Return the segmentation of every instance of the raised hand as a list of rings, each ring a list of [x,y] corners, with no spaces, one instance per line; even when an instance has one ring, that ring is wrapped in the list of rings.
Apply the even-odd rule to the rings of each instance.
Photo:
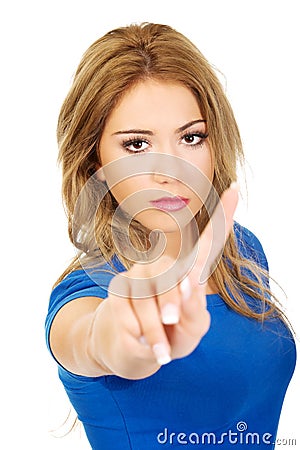
[[[168,257],[163,257],[151,264],[136,264],[126,273],[126,277],[119,275],[113,279],[109,292],[115,292],[118,281],[122,284],[122,296],[110,293],[107,299],[100,304],[96,311],[90,338],[90,352],[95,360],[105,368],[106,372],[133,379],[143,378],[156,372],[160,366],[169,362],[173,359],[184,357],[193,351],[209,328],[210,318],[206,305],[207,284],[211,268],[217,261],[232,228],[234,214],[238,200],[238,188],[234,183],[223,194],[209,222],[199,238],[197,247],[198,251],[191,268],[183,279],[177,273],[167,271],[174,262]],[[159,275],[171,273],[173,277],[178,275],[178,279],[171,279],[172,288],[162,291]],[[141,291],[141,283],[136,282],[141,279],[147,295]]]

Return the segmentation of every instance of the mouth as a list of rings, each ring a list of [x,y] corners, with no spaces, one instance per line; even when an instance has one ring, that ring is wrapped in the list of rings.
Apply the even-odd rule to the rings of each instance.
[[[161,210],[166,211],[172,212],[174,211],[178,211],[186,207],[187,205],[190,201],[190,199],[179,196],[174,196],[176,197],[163,197],[159,199],[150,201],[150,204],[154,207]]]

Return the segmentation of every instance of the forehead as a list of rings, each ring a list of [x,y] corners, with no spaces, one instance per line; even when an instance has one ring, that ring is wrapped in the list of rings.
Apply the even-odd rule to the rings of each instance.
[[[198,103],[192,91],[182,84],[162,81],[150,80],[146,80],[135,85],[126,92],[111,113],[106,124],[108,128],[117,128],[122,125],[130,128],[134,126],[143,128],[146,124],[149,127],[152,123],[155,127],[160,124],[162,126],[167,123],[172,124],[176,127],[188,122],[202,117]]]

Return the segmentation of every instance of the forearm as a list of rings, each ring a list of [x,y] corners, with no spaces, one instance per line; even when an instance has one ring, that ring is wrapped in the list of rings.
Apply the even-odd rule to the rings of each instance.
[[[96,314],[96,312],[92,312],[80,318],[77,321],[72,328],[69,338],[70,340],[70,350],[71,359],[70,363],[73,363],[75,372],[80,375],[94,377],[106,375],[111,375],[112,373],[103,362],[100,347],[105,345],[106,340],[104,335],[101,343],[100,338],[96,344],[94,341],[92,332]]]
[[[101,363],[100,352],[97,352],[97,358],[94,357],[91,335],[97,309],[102,303],[101,299],[92,297],[88,297],[75,300],[64,306],[57,314],[53,322],[50,333],[50,343],[51,349],[55,357],[64,368],[73,373],[80,375],[93,377],[111,374],[105,365]]]

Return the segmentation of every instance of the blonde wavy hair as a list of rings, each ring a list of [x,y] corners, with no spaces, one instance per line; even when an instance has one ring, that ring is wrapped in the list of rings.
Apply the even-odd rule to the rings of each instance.
[[[99,145],[104,127],[107,119],[126,91],[140,81],[151,79],[180,83],[189,88],[196,98],[203,116],[206,120],[210,146],[214,154],[215,169],[213,181],[213,185],[219,197],[237,176],[237,165],[244,162],[241,139],[234,115],[221,84],[212,67],[198,49],[186,37],[167,25],[144,23],[116,29],[106,34],[90,46],[84,55],[75,74],[72,86],[62,106],[58,122],[57,135],[59,147],[59,160],[62,165],[63,180],[62,191],[68,218],[69,235],[72,242],[79,250],[78,255],[60,277],[58,283],[70,272],[81,268],[81,259],[86,256],[87,250],[79,236],[83,232],[84,224],[76,223],[74,233],[74,213],[77,200],[84,186],[101,164],[99,153]],[[234,310],[245,316],[261,320],[269,316],[284,316],[276,299],[270,290],[267,280],[268,274],[257,261],[243,258],[239,252],[234,232],[232,232],[226,244],[221,258],[211,277],[224,301]],[[106,261],[111,261],[114,255],[118,256],[125,267],[129,268],[132,262],[122,255],[118,254],[112,231],[112,218],[118,205],[109,191],[102,200],[95,221],[95,232],[100,252]],[[141,224],[133,220],[130,225],[130,238],[134,247],[144,251],[148,244],[148,231]],[[209,220],[208,212],[195,216],[200,234]],[[243,294],[249,294],[260,305],[259,309],[251,307],[245,300]]]

